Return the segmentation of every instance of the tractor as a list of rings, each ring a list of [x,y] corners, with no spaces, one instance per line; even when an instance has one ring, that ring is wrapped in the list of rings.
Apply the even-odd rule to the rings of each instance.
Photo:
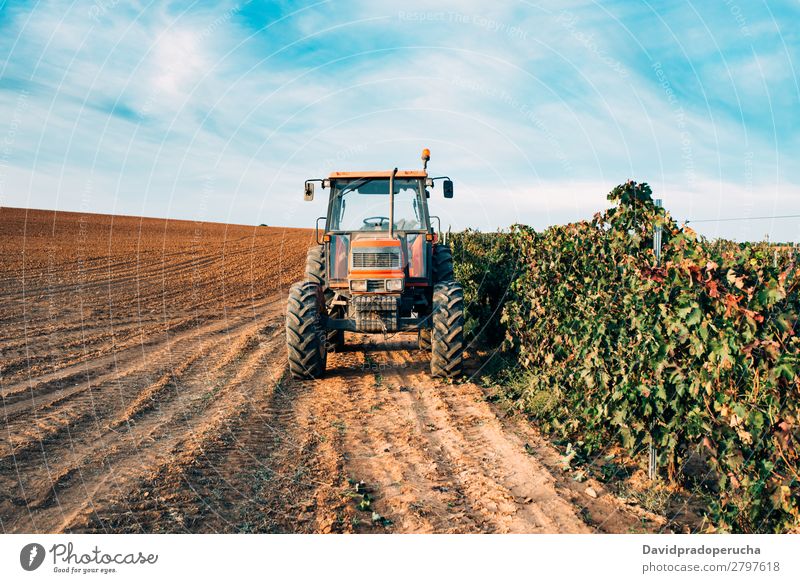
[[[346,333],[390,334],[416,331],[418,348],[430,354],[430,371],[434,377],[454,378],[461,373],[463,357],[463,289],[454,277],[452,252],[441,240],[441,220],[429,214],[428,200],[436,182],[441,180],[444,199],[453,198],[453,184],[449,177],[429,177],[426,171],[431,152],[426,148],[422,152],[423,169],[353,172],[334,172],[326,179],[305,180],[304,199],[313,202],[315,182],[330,191],[326,216],[316,219],[316,243],[308,251],[304,280],[290,287],[287,305],[286,330],[289,367],[292,377],[302,379],[318,378],[325,373],[328,352],[342,351]]]

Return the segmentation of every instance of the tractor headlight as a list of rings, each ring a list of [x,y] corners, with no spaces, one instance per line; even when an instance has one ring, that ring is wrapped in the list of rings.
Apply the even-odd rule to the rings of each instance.
[[[353,291],[367,291],[367,280],[350,280],[350,289]]]
[[[385,287],[387,291],[402,291],[404,286],[404,279],[386,279],[385,282]]]

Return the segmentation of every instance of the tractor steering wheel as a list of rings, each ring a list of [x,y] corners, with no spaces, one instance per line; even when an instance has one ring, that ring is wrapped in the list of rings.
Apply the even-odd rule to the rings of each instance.
[[[364,226],[374,227],[378,227],[382,226],[384,222],[388,223],[390,219],[384,216],[374,216],[363,219]],[[370,222],[374,220],[376,222]]]

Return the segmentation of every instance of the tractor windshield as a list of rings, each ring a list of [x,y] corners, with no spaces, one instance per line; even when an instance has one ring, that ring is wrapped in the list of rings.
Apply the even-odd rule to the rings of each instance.
[[[389,231],[390,209],[389,178],[364,178],[342,181],[334,181],[330,223],[328,228],[333,231]],[[419,179],[394,179],[394,229],[398,231],[425,230],[425,217],[423,213]]]

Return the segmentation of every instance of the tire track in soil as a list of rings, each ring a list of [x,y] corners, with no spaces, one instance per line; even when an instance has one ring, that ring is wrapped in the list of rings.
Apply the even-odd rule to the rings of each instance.
[[[247,315],[215,320],[172,334],[160,334],[146,342],[119,351],[109,356],[40,376],[33,380],[12,385],[3,391],[4,415],[9,438],[0,448],[0,463],[7,456],[35,440],[39,442],[57,438],[66,427],[87,416],[92,416],[97,422],[112,403],[98,398],[104,396],[127,402],[129,393],[142,385],[151,385],[158,378],[194,361],[223,337],[228,339],[242,321],[247,320]]]
[[[192,444],[178,442],[172,451],[173,458],[163,463],[124,497],[93,513],[93,519],[77,530],[128,532],[525,532],[592,532],[597,528],[583,519],[602,520],[606,532],[642,530],[643,514],[620,503],[597,483],[598,499],[586,498],[556,468],[561,456],[525,423],[502,418],[475,384],[434,381],[427,374],[427,356],[416,349],[414,337],[398,337],[385,344],[374,336],[354,335],[343,352],[329,355],[329,372],[323,380],[299,382],[287,379],[282,338],[278,347],[280,355],[265,362],[228,396],[240,395],[238,406],[228,408],[225,422],[211,426]],[[366,513],[357,509],[365,490],[371,501]],[[651,515],[651,530],[657,529],[658,521]],[[382,517],[373,522],[372,511]]]
[[[502,414],[488,401],[482,389],[469,381],[453,383],[432,379],[428,373],[428,356],[416,348],[416,337],[402,334],[386,342],[376,336],[351,335],[345,352],[329,356],[329,375],[314,388],[318,402],[327,402],[328,420],[344,427],[345,472],[352,480],[365,482],[374,500],[371,507],[392,523],[386,528],[368,524],[371,517],[362,515],[360,531],[425,532],[593,532],[597,522],[608,532],[655,530],[663,523],[655,516],[624,505],[595,482],[590,482],[600,494],[596,500],[580,494],[587,484],[578,485],[558,470],[560,455],[524,421],[502,419]],[[533,442],[536,455],[529,453]]]
[[[39,409],[45,408],[75,394],[86,390],[93,385],[98,385],[120,379],[143,365],[148,366],[159,365],[182,345],[196,340],[199,334],[209,335],[223,331],[230,326],[230,321],[222,319],[206,324],[199,322],[196,318],[170,328],[168,332],[163,332],[163,328],[154,330],[147,336],[147,340],[116,347],[112,354],[105,357],[92,358],[90,363],[80,362],[31,378],[8,384],[0,391],[5,407],[5,413],[8,418],[13,418],[19,411],[26,412],[30,406],[27,400],[40,401],[33,406]]]
[[[259,336],[263,324],[246,323],[227,332],[228,351],[215,360],[208,357],[187,364],[178,377],[183,397],[172,396],[159,406],[141,410],[122,435],[113,431],[71,440],[75,456],[65,456],[43,497],[27,507],[33,517],[9,515],[7,502],[2,503],[2,522],[6,530],[94,532],[591,532],[580,496],[552,471],[559,456],[532,431],[502,420],[477,386],[467,382],[453,384],[429,378],[427,356],[416,348],[413,336],[398,337],[386,343],[376,337],[352,334],[343,352],[329,355],[329,372],[323,380],[299,382],[287,379],[281,301],[275,298],[266,321],[267,334]],[[613,497],[601,491],[600,500],[589,501],[594,519],[610,513],[614,531],[642,526],[640,513],[608,501]],[[364,493],[355,494],[355,483],[362,483],[372,501],[366,513],[356,508]],[[525,451],[531,441],[547,463]],[[210,402],[202,399],[211,384],[218,388]],[[373,523],[372,511],[383,517]]]
[[[251,362],[255,353],[273,352],[283,339],[276,325],[267,325],[268,335],[263,342],[259,338],[265,323],[244,317],[221,327],[218,323],[198,328],[176,348],[173,342],[167,342],[167,347],[157,345],[151,354],[131,365],[112,382],[88,387],[80,393],[81,399],[67,399],[52,405],[54,421],[44,427],[50,433],[41,440],[35,431],[21,434],[15,451],[3,457],[0,466],[5,491],[21,493],[0,499],[0,516],[7,530],[30,529],[47,532],[67,529],[75,519],[110,491],[124,491],[157,460],[167,459],[174,444],[200,431],[217,394],[223,395],[240,372],[240,367]],[[151,383],[154,368],[168,371],[161,378]],[[128,389],[123,396],[115,394],[119,384]],[[28,517],[17,512],[21,507],[32,512]],[[276,307],[272,308],[271,319],[277,319]],[[31,419],[21,418],[18,424],[30,423]],[[17,426],[7,423],[9,433]],[[16,483],[8,479],[8,475],[16,476]]]
[[[286,378],[285,346],[281,334],[278,359],[263,363],[242,389],[247,393],[238,406],[230,410],[225,421],[209,428],[191,449],[180,445],[174,449],[175,459],[158,467],[124,499],[118,500],[108,509],[108,526],[117,532],[347,532],[350,524],[342,493],[348,485],[344,476],[341,435],[335,427],[319,422],[323,413],[315,393],[315,383],[292,381]],[[101,518],[86,526],[89,533],[100,529]]]
[[[351,402],[374,404],[370,407],[360,407],[352,420],[367,418],[371,422],[358,428],[347,445],[352,449],[353,473],[373,487],[378,513],[393,521],[397,530],[404,532],[587,532],[587,527],[576,515],[571,504],[561,499],[548,482],[549,473],[523,453],[523,444],[510,444],[493,413],[487,409],[472,412],[462,399],[446,401],[443,396],[451,392],[464,394],[468,401],[482,398],[471,383],[452,385],[428,377],[426,354],[416,350],[414,337],[392,341],[389,351],[381,351],[374,337],[361,336],[368,370],[373,369],[374,380],[360,383],[357,392],[351,390]],[[491,431],[484,433],[473,428],[488,423]]]
[[[104,524],[103,510],[123,493],[128,494],[150,472],[159,467],[172,464],[175,458],[196,458],[202,454],[203,447],[238,414],[241,407],[243,393],[235,394],[242,386],[252,386],[253,375],[266,355],[274,352],[281,339],[277,330],[272,326],[265,341],[256,341],[260,333],[249,334],[236,343],[222,365],[215,365],[211,383],[208,372],[203,373],[202,382],[183,382],[181,404],[166,409],[162,407],[153,415],[135,424],[135,431],[143,437],[137,441],[136,451],[122,460],[114,459],[113,473],[125,478],[110,489],[101,481],[92,491],[89,504],[85,501],[64,518],[58,530],[73,532],[81,532],[94,522],[100,531],[110,531]],[[211,391],[203,393],[210,385]]]
[[[376,341],[361,335],[362,346],[348,346],[346,352],[334,356],[334,369],[329,376],[334,377],[329,381],[331,392],[325,393],[330,402],[339,401],[342,393],[347,399],[348,407],[339,409],[340,415],[331,422],[340,424],[345,430],[349,464],[347,470],[352,481],[365,482],[371,496],[391,500],[391,506],[381,512],[395,522],[393,530],[404,532],[476,532],[479,526],[463,508],[465,504],[460,481],[455,477],[450,460],[426,434],[425,420],[414,407],[415,392],[422,389],[422,384],[415,384],[403,374],[397,372],[401,382],[395,383],[389,369],[382,366],[380,353],[374,352]],[[395,372],[406,368],[419,369],[425,364],[404,357],[400,362],[395,362]],[[403,344],[394,342],[389,345],[394,349]],[[427,377],[422,383],[432,382]],[[364,520],[372,520],[368,514]]]

